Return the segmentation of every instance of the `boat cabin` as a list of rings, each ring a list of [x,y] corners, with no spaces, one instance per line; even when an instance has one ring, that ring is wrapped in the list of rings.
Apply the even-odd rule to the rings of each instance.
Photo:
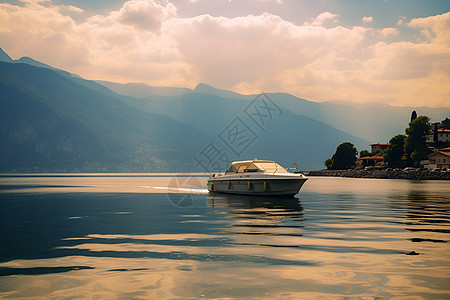
[[[226,171],[225,175],[240,173],[254,172],[277,173],[288,173],[288,171],[274,161],[260,160],[255,159],[251,161],[241,161],[233,162],[230,168]]]

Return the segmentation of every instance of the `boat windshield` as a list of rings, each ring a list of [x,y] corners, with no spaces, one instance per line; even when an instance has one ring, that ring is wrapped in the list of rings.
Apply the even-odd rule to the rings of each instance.
[[[254,162],[237,162],[233,163],[231,167],[227,170],[225,174],[240,173],[254,172],[277,173],[288,173],[287,170],[278,164],[274,162],[268,161],[258,162],[252,161]]]
[[[225,173],[226,174],[232,173],[236,173],[237,172],[236,168],[232,165],[231,166]]]
[[[276,173],[288,173],[287,170],[278,164],[274,162],[262,162],[260,163],[254,163],[250,165],[247,169],[247,172],[257,172]]]

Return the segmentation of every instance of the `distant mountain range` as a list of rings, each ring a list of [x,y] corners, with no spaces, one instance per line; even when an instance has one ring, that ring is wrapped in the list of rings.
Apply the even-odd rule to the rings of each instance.
[[[402,107],[376,103],[355,103],[340,101],[318,102],[314,102],[299,98],[287,93],[268,93],[267,95],[272,99],[280,106],[294,113],[308,117],[327,124],[331,126],[372,143],[381,142],[388,142],[390,138],[399,133],[403,133],[408,124],[412,110],[416,110],[419,115],[425,115],[429,117],[435,122],[440,121],[450,116],[450,108],[446,107],[437,108],[433,108],[425,106],[419,107]],[[242,95],[231,91],[221,90],[202,83],[198,84],[194,90],[189,89],[171,88],[166,87],[162,88],[149,87],[143,84],[121,84],[102,81],[98,81],[99,83],[121,95],[142,98],[153,99],[159,96],[179,96],[189,94],[204,94],[217,96],[221,98],[252,101],[259,95]],[[139,87],[139,95],[136,91],[137,86]]]
[[[109,82],[85,80],[76,75],[52,67],[29,58],[13,60],[0,48],[0,139],[0,172],[74,172],[162,172],[207,171],[224,168],[227,161],[252,158],[273,159],[286,166],[292,166],[292,162],[298,162],[301,169],[322,169],[324,160],[333,154],[337,145],[345,141],[353,142],[358,150],[369,149],[370,142],[384,142],[397,133],[402,133],[407,125],[412,108],[373,104],[317,103],[298,98],[289,94],[279,93],[256,95],[243,95],[201,84],[194,89],[166,87],[152,87],[141,84],[121,84]],[[426,115],[437,121],[450,115],[450,108],[424,108],[415,108],[419,114]]]
[[[162,115],[140,111],[109,95],[107,89],[95,83],[82,80],[51,69],[36,67],[28,64],[0,62],[0,137],[1,141],[0,172],[23,171],[54,171],[149,172],[173,170],[183,171],[192,169],[192,158],[210,138],[206,133]]]

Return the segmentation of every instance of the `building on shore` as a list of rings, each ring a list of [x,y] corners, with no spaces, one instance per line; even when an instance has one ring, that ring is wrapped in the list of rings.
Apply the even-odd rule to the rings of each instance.
[[[450,147],[445,148],[441,149],[436,149],[434,152],[429,155],[427,160],[421,161],[421,166],[428,169],[450,169]]]
[[[357,167],[360,168],[366,167],[369,166],[383,166],[384,164],[384,160],[383,156],[365,156],[367,157],[358,158],[357,161]]]
[[[374,143],[376,144],[371,144],[371,153],[376,154],[387,148],[390,144],[388,143]]]
[[[437,142],[445,143],[449,143],[450,141],[450,129],[438,128],[440,129],[436,128],[432,130],[431,129],[426,138],[427,143],[439,143]]]

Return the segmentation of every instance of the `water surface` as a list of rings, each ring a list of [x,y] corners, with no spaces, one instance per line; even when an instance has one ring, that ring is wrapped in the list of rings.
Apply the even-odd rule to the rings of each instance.
[[[58,299],[84,297],[107,299],[155,299],[244,298],[248,299],[343,298],[379,298],[450,299],[450,183],[442,181],[417,181],[311,177],[296,198],[292,199],[241,196],[209,195],[205,189],[206,177],[201,175],[141,174],[115,175],[105,174],[57,175],[50,174],[42,176],[0,176],[0,298],[16,298],[37,297]]]

